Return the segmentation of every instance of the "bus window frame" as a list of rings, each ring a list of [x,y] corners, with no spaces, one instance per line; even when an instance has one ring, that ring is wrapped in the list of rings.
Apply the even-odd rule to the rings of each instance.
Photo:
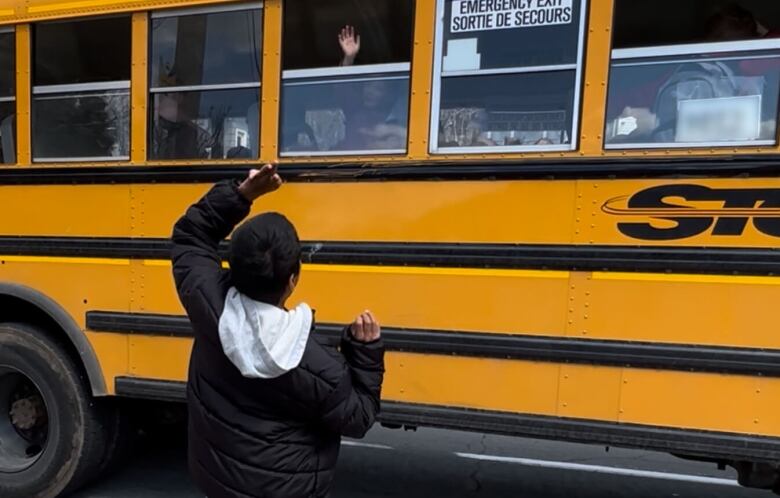
[[[700,149],[730,147],[735,148],[776,147],[780,142],[780,96],[778,100],[778,105],[774,139],[770,140],[692,142],[669,142],[626,144],[607,144],[607,130],[609,123],[606,118],[610,100],[610,84],[613,76],[612,67],[632,67],[680,63],[695,61],[746,60],[737,55],[741,53],[767,51],[773,50],[780,52],[780,38],[766,39],[695,43],[614,49],[610,50],[609,73],[604,121],[603,145],[604,151],[630,151],[676,149]],[[686,56],[698,55],[703,53],[715,55],[723,54],[723,57],[716,57],[685,59]],[[750,58],[754,59],[780,57],[779,55]],[[627,62],[641,58],[643,62]]]
[[[540,153],[547,152],[572,152],[578,150],[580,143],[580,127],[584,86],[583,83],[586,37],[590,4],[589,0],[580,0],[580,11],[578,37],[577,58],[575,64],[563,64],[544,66],[508,67],[508,68],[446,72],[442,71],[444,40],[445,4],[448,0],[436,0],[436,22],[434,38],[434,62],[431,98],[429,141],[429,153],[433,155],[472,154]],[[565,71],[575,70],[575,83],[570,132],[570,143],[557,145],[536,145],[439,147],[439,131],[441,107],[441,84],[443,79],[448,77],[498,75],[505,74],[528,74]]]
[[[133,130],[132,117],[132,79],[95,82],[47,85],[30,85],[30,114],[35,104],[35,96],[56,94],[61,96],[65,96],[71,93],[84,92],[97,92],[101,91],[114,92],[126,90],[128,103],[128,145],[131,151],[133,146],[132,141]],[[31,133],[31,163],[48,164],[89,163],[128,163],[131,159],[130,154],[118,156],[91,156],[53,157],[37,158],[34,154],[34,146],[35,134]],[[95,15],[84,17],[69,17],[60,19],[46,20],[31,25],[51,23],[80,22],[110,18],[127,17],[132,26],[132,14],[119,12],[102,15]],[[35,68],[34,53],[35,49],[34,42],[34,36],[31,36],[30,54],[31,68]],[[130,49],[132,53],[132,28],[131,29]],[[132,57],[130,57],[130,71],[132,75]],[[33,125],[31,132],[35,129]]]
[[[0,103],[13,103],[14,111],[14,116],[18,111],[16,103],[18,90],[16,84],[16,80],[14,80],[12,95],[0,95]],[[9,34],[12,36],[16,36],[16,28],[13,24],[9,26],[0,26],[0,35],[5,35]],[[0,166],[4,166],[6,167],[18,164],[18,150],[14,150],[14,162],[4,163],[1,156],[0,158]],[[16,74],[16,67],[17,63],[15,50],[10,54],[13,59],[14,71],[14,77]],[[13,136],[14,149],[18,148],[17,136]],[[16,45],[16,40],[14,40],[14,49]],[[17,135],[16,131],[13,135]]]
[[[66,96],[82,92],[98,92],[103,91],[107,92],[122,91],[127,91],[128,101],[131,97],[131,80],[116,80],[104,82],[32,86],[31,90],[32,102],[37,96],[52,95]],[[126,162],[130,160],[130,155],[110,156],[92,156],[54,157],[32,158],[34,163],[64,163],[87,162]],[[128,127],[130,135],[128,138],[130,143],[132,139],[132,121],[130,121]]]
[[[262,91],[263,79],[263,37],[260,36],[259,65],[259,72],[257,81],[251,82],[169,86],[153,86],[152,81],[152,69],[149,65],[147,72],[147,91],[148,97],[146,113],[147,125],[147,135],[145,139],[147,143],[146,162],[175,163],[196,161],[206,164],[224,161],[235,162],[255,162],[259,160],[262,136],[262,113],[261,109],[263,105]],[[256,138],[258,151],[257,157],[236,159],[228,158],[151,158],[151,131],[154,126],[151,112],[153,108],[152,97],[156,94],[182,92],[202,92],[226,90],[241,90],[243,89],[256,89],[258,93],[258,121],[257,126],[258,134]],[[260,10],[260,25],[264,32],[265,4],[262,0],[228,4],[217,4],[195,7],[175,8],[152,11],[149,16],[148,58],[151,62],[153,45],[151,34],[152,22],[156,19],[227,13]]]
[[[265,9],[263,1],[252,1],[250,2],[242,2],[231,4],[218,4],[196,7],[173,8],[162,10],[155,10],[150,13],[150,20],[174,17],[197,15],[205,15],[217,13],[235,12],[259,9]]]
[[[282,73],[282,79],[297,79],[338,76],[344,75],[348,76],[368,74],[393,73],[409,72],[411,69],[411,62],[404,62],[400,63],[390,63],[363,65],[344,66],[285,70]]]
[[[322,84],[345,83],[355,83],[380,80],[386,81],[404,79],[410,81],[407,90],[407,107],[411,106],[411,61],[409,62],[372,64],[349,66],[344,66],[283,70],[281,74],[280,97],[280,104],[283,100],[284,86],[310,86]],[[279,153],[279,157],[286,158],[309,157],[326,157],[383,156],[403,156],[407,154],[409,146],[409,112],[407,112],[406,133],[406,147],[402,149],[376,149],[313,151],[283,151]],[[308,80],[312,78],[338,78],[343,76],[343,79],[324,79],[320,81],[307,81],[295,82],[295,80]],[[281,149],[281,134],[278,140]],[[360,78],[361,75],[370,75],[364,78]],[[279,119],[281,120],[283,116],[280,111]],[[284,109],[281,104],[280,109]]]

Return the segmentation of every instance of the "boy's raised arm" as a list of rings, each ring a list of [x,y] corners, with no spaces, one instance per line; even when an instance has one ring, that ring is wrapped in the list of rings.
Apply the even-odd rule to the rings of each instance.
[[[238,185],[235,181],[226,181],[218,183],[202,198],[196,203],[189,207],[185,214],[175,224],[172,237],[172,257],[174,277],[179,294],[193,290],[202,284],[218,278],[222,269],[220,256],[218,250],[220,242],[227,237],[238,223],[248,215],[252,202],[260,196],[278,189],[282,183],[275,166],[267,165],[259,170],[252,170],[244,181]]]

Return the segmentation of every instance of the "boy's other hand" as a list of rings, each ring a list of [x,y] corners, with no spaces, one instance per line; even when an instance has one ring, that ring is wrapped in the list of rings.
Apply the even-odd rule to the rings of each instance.
[[[239,185],[238,189],[241,195],[251,202],[263,195],[277,190],[283,183],[281,178],[277,171],[277,165],[273,164],[266,164],[260,169],[252,169],[245,180]]]
[[[350,326],[350,331],[353,338],[358,342],[369,343],[378,340],[381,336],[381,330],[379,322],[370,311],[366,311],[358,316]]]

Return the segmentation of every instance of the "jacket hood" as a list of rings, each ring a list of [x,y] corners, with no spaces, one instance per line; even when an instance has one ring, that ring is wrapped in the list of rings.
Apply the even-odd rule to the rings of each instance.
[[[268,379],[278,377],[295,368],[300,364],[311,329],[313,318],[311,308],[304,303],[289,311],[264,303],[256,301],[240,293],[234,288],[230,288],[227,294],[218,329],[222,348],[225,354],[244,377]]]

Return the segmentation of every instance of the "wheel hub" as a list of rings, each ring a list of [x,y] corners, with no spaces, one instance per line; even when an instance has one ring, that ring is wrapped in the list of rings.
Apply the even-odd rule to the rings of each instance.
[[[12,403],[9,415],[10,415],[11,421],[15,428],[25,431],[32,429],[41,425],[45,422],[46,412],[43,401],[39,395],[33,395],[18,399]]]
[[[11,366],[0,366],[0,474],[19,472],[28,468],[36,462],[45,450],[49,431],[49,418],[45,399],[40,391],[29,377]]]

